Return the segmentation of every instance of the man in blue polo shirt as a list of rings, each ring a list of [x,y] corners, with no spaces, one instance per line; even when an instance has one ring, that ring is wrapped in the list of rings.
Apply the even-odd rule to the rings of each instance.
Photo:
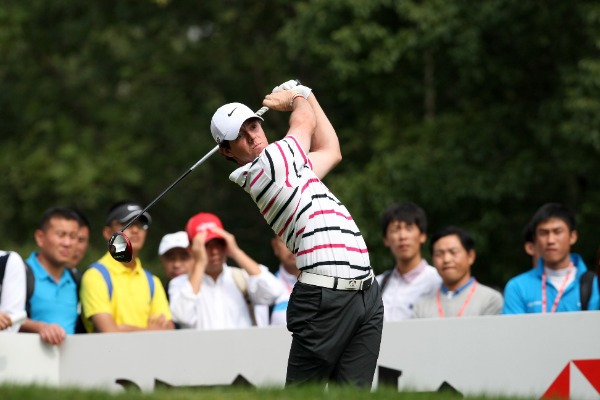
[[[76,281],[66,267],[73,256],[80,223],[77,216],[72,210],[64,208],[51,208],[44,213],[41,219],[39,227],[34,234],[35,239],[38,246],[38,251],[34,251],[26,261],[34,276],[34,290],[29,302],[29,317],[22,325],[20,331],[25,332],[39,333],[42,341],[49,344],[60,345],[67,335],[75,333],[76,322],[78,317],[78,290]]]
[[[581,291],[581,278],[588,269],[579,255],[571,252],[571,248],[577,241],[576,219],[574,213],[565,206],[557,203],[546,203],[535,214],[530,222],[533,235],[533,244],[540,257],[535,268],[529,270],[511,279],[507,284],[504,291],[505,300],[503,314],[547,313],[589,310],[598,310],[600,301],[598,293],[598,277],[591,279],[590,297],[586,304],[582,304]]]

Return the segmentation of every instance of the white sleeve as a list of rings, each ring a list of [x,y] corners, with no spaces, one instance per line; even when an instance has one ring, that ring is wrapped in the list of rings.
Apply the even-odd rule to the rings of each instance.
[[[0,296],[0,311],[15,315],[25,310],[26,286],[26,273],[24,261],[18,253],[12,252],[8,258],[4,278],[2,283],[2,292]],[[5,330],[8,332],[17,332],[22,324],[16,324]]]
[[[198,308],[197,303],[200,297],[200,293],[194,295],[192,287],[187,275],[181,275],[169,281],[169,289],[168,287],[170,308],[172,315],[173,321],[179,324],[184,328],[197,328],[198,320]]]
[[[269,326],[270,322],[269,313],[269,306],[265,305],[254,305],[253,308],[254,308],[254,312],[256,324],[257,327],[260,327]]]
[[[258,305],[270,305],[274,303],[277,298],[281,295],[283,288],[280,282],[264,265],[260,265],[261,273],[257,275],[248,276],[248,294],[253,304]]]

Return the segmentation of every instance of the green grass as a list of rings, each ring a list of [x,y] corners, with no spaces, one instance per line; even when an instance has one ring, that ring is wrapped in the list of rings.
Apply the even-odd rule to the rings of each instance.
[[[410,400],[451,400],[462,399],[459,395],[451,393],[427,392],[398,392],[392,388],[386,387],[380,388],[374,392],[348,387],[330,387],[326,392],[321,386],[309,386],[286,389],[274,388],[246,388],[238,387],[196,388],[180,388],[174,389],[160,388],[151,393],[141,393],[137,391],[128,391],[115,393],[98,390],[87,390],[71,388],[59,388],[36,386],[0,385],[0,399],[5,400],[20,400],[25,399],[38,400],[99,400],[103,399],[126,400],[239,400],[309,400],[316,399],[339,400],[361,400],[367,398],[371,400],[387,399]],[[478,397],[468,397],[468,399],[495,399],[518,400],[513,397],[482,396]]]

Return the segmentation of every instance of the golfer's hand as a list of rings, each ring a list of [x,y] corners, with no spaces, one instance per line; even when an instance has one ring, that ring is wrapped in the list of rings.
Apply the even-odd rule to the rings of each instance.
[[[272,93],[276,93],[284,90],[288,90],[292,89],[297,92],[301,94],[306,100],[310,96],[312,89],[303,85],[300,85],[297,80],[289,80],[274,88]]]
[[[284,90],[274,93],[268,94],[263,101],[263,105],[268,107],[272,110],[279,111],[292,111],[292,100],[295,94],[299,94],[293,89],[288,90]]]
[[[273,88],[272,93],[276,93],[284,90],[288,90],[298,86],[298,81],[294,80],[289,80]]]

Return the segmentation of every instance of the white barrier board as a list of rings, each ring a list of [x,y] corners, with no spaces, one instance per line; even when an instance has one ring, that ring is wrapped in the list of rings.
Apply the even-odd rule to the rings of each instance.
[[[0,382],[6,382],[23,384],[36,383],[54,386],[59,384],[59,376],[60,370],[59,365],[60,351],[58,347],[44,345],[38,334],[6,333],[0,333]]]
[[[546,393],[562,393],[578,399],[598,399],[600,394],[600,311],[539,315],[497,316],[451,319],[412,320],[385,324],[380,355],[373,385],[392,383],[403,391],[435,391],[442,387],[451,388],[465,395],[489,394],[541,397]],[[59,348],[45,345],[33,334],[0,334],[0,382],[39,383],[62,386],[92,387],[113,390],[132,385],[148,392],[160,385],[178,387],[227,385],[244,383],[256,386],[284,386],[291,335],[283,326],[237,330],[154,332],[111,334],[72,335]]]

